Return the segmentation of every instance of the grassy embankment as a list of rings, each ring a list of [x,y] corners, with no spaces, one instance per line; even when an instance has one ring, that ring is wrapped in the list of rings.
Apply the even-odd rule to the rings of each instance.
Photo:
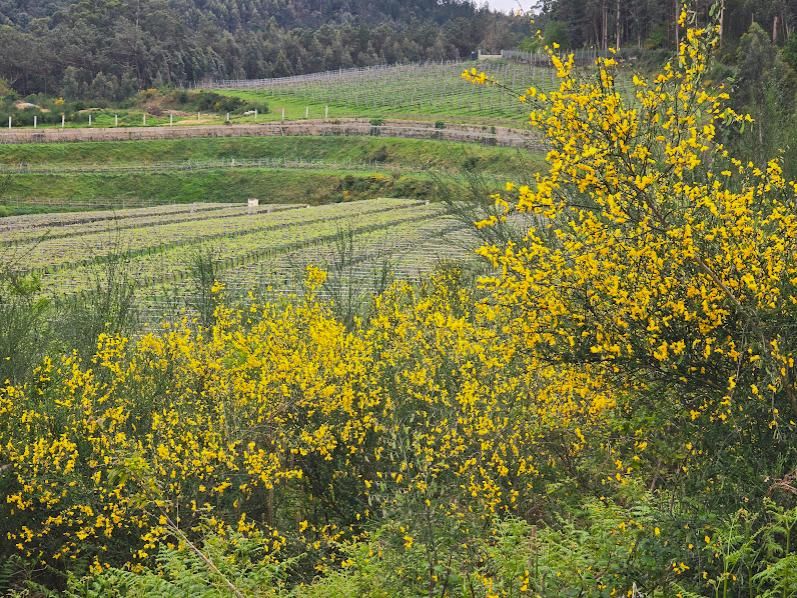
[[[258,197],[267,202],[294,202],[317,203],[382,196],[427,197],[435,171],[459,178],[464,171],[476,169],[483,175],[501,180],[513,172],[527,171],[541,162],[540,155],[514,149],[445,142],[387,138],[291,137],[271,138],[196,139],[125,142],[9,145],[0,147],[0,164],[8,166],[23,164],[38,168],[52,168],[52,174],[15,174],[7,178],[0,204],[6,214],[89,208],[107,205],[117,207],[200,201],[243,202],[249,197]],[[153,170],[153,166],[167,162],[262,159],[311,162],[299,168],[232,168],[191,170]],[[142,170],[117,173],[103,172],[99,169],[107,165],[124,166]],[[58,173],[59,168],[70,168],[69,172]]]

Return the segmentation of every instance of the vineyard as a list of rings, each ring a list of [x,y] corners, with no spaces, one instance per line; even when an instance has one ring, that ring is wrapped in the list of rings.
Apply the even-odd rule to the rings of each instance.
[[[411,280],[449,259],[466,257],[476,243],[466,224],[446,214],[439,204],[401,199],[378,199],[313,207],[292,204],[247,206],[211,203],[124,210],[117,212],[89,212],[61,215],[18,216],[0,220],[0,249],[18,271],[38,274],[45,294],[63,301],[90,290],[99,273],[110,264],[123,268],[134,280],[145,308],[156,319],[179,304],[189,303],[195,289],[192,273],[200,256],[211,260],[214,273],[232,290],[241,294],[251,291],[292,293],[300,291],[303,269],[310,263],[326,266],[332,271],[347,272],[348,281],[331,281],[337,286],[352,284],[364,290],[375,273],[388,268],[392,274]]]
[[[317,118],[325,115],[327,105],[332,116],[363,116],[449,118],[478,122],[523,124],[529,111],[516,99],[529,85],[548,92],[558,85],[554,69],[535,60],[524,62],[503,60],[487,64],[486,70],[516,94],[494,87],[474,87],[458,78],[463,69],[472,67],[474,63],[452,62],[433,64],[376,67],[337,71],[277,79],[229,81],[220,81],[203,84],[202,88],[219,90],[247,99],[264,99],[272,108],[272,118],[281,118],[283,106],[287,118]],[[632,87],[624,82],[620,85],[624,91]]]

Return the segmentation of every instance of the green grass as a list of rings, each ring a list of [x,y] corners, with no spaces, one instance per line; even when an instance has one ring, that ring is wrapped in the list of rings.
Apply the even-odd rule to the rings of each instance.
[[[473,67],[474,63],[396,67],[361,73],[332,73],[310,81],[301,78],[281,80],[270,84],[268,88],[215,90],[219,93],[235,96],[247,101],[267,102],[272,111],[265,119],[280,119],[284,107],[288,119],[305,118],[307,107],[311,118],[323,117],[328,105],[330,118],[353,116],[370,117],[387,117],[526,126],[529,110],[517,100],[517,95],[531,85],[544,89],[550,88],[556,84],[552,70],[519,63],[500,61],[477,66],[484,69],[516,93],[497,87],[474,86],[462,80],[460,76],[463,69]]]
[[[0,145],[0,164],[15,165],[21,163],[59,165],[132,164],[187,160],[237,159],[255,159],[262,158],[319,161],[342,164],[351,163],[357,164],[378,161],[387,165],[416,170],[424,169],[459,170],[466,166],[476,167],[487,173],[507,173],[528,165],[530,160],[539,160],[539,157],[525,150],[460,143],[377,137],[266,137],[262,138],[202,138],[174,140]]]
[[[51,175],[15,175],[9,189],[6,204],[14,213],[28,213],[42,211],[36,208],[46,203],[51,208],[68,208],[70,202],[83,206],[89,201],[110,200],[111,204],[120,209],[140,205],[142,199],[152,204],[206,202],[246,202],[247,198],[256,197],[268,203],[288,203],[298,201],[315,204],[342,200],[344,190],[349,192],[351,198],[372,197],[376,195],[419,196],[424,194],[411,191],[421,189],[429,179],[420,174],[409,174],[395,178],[380,172],[346,172],[331,170],[252,169],[248,170],[210,170],[197,172]]]
[[[270,137],[266,138],[228,138],[84,143],[0,145],[0,164],[13,165],[22,163],[52,167],[56,174],[16,174],[11,176],[0,200],[0,216],[5,215],[100,208],[119,208],[170,203],[215,202],[245,202],[250,196],[272,203],[323,203],[380,196],[429,198],[434,175],[427,170],[435,169],[456,177],[469,168],[500,180],[536,170],[542,162],[542,154],[520,150],[459,143],[405,139],[357,137]],[[245,168],[167,172],[151,171],[116,173],[92,172],[92,165],[109,164],[131,166],[170,161],[226,159],[246,159],[265,158],[324,162],[316,168]],[[58,165],[83,168],[82,172],[57,173]],[[379,169],[361,165],[379,160]],[[360,166],[343,168],[347,163]]]

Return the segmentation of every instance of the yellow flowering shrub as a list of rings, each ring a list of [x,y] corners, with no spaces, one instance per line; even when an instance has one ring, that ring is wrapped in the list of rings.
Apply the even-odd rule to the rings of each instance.
[[[572,58],[552,58],[560,79],[559,89],[546,95],[531,88],[524,96],[534,105],[529,119],[549,143],[548,171],[537,175],[532,185],[509,185],[497,204],[507,216],[514,211],[538,216],[541,225],[530,230],[522,243],[484,246],[480,251],[497,272],[481,280],[496,307],[518,331],[516,349],[535,353],[548,362],[599,367],[614,384],[612,396],[649,394],[677,402],[676,420],[699,437],[706,426],[723,426],[753,443],[793,431],[797,414],[794,362],[797,348],[791,325],[797,312],[797,217],[793,208],[797,183],[785,180],[777,159],[760,166],[735,159],[718,139],[719,132],[743,126],[751,118],[737,114],[728,106],[729,94],[705,81],[710,52],[716,42],[716,30],[693,28],[688,30],[675,60],[654,77],[635,76],[633,97],[625,96],[615,85],[617,63],[614,57],[599,59],[595,74],[587,78],[575,72]],[[781,432],[767,434],[766,426]]]
[[[587,370],[546,367],[518,350],[492,323],[493,308],[483,309],[470,292],[456,283],[456,273],[442,274],[421,289],[399,284],[377,300],[373,319],[348,331],[313,293],[324,276],[314,268],[308,272],[309,296],[295,303],[216,309],[215,324],[205,330],[184,322],[134,341],[102,335],[93,361],[82,364],[74,354],[42,363],[30,385],[0,389],[0,457],[14,478],[4,506],[7,536],[24,554],[50,562],[93,550],[101,560],[147,559],[162,542],[180,542],[209,521],[222,533],[226,525],[243,532],[250,523],[276,532],[273,550],[281,550],[285,533],[297,530],[328,539],[338,532],[324,528],[319,513],[339,508],[342,495],[352,512],[339,515],[335,524],[353,530],[385,502],[403,502],[438,511],[441,516],[480,518],[530,507],[538,471],[579,450],[577,436],[562,454],[547,451],[544,444],[572,425],[587,430],[597,415],[613,404],[607,396],[584,394],[596,384]],[[132,553],[119,554],[120,546],[134,546]],[[305,498],[296,502],[286,498],[301,493]]]

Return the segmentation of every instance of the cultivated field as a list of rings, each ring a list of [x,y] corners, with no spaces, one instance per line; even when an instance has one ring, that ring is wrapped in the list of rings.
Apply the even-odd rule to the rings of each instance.
[[[440,119],[449,122],[468,122],[525,126],[529,108],[517,99],[530,85],[546,92],[558,87],[559,82],[548,60],[526,62],[505,60],[485,63],[461,62],[377,67],[336,71],[276,79],[224,81],[203,84],[202,88],[219,90],[223,93],[251,100],[266,101],[271,107],[271,114],[262,116],[264,120],[280,120],[284,114],[289,119],[360,116],[428,119]],[[460,78],[463,69],[475,67],[483,69],[509,89],[471,85]],[[630,87],[630,83],[623,80],[618,84],[625,93]]]
[[[441,262],[470,256],[476,244],[467,224],[446,214],[441,205],[403,199],[378,199],[311,207],[303,205],[262,205],[252,210],[243,205],[215,204],[180,205],[122,211],[12,217],[0,220],[0,249],[17,271],[35,273],[40,277],[44,293],[61,301],[93,289],[99,276],[111,266],[131,276],[139,290],[139,299],[155,319],[191,300],[197,284],[195,276],[199,261],[204,260],[216,278],[225,282],[231,292],[263,291],[275,293],[300,292],[304,267],[311,263],[346,276],[332,281],[328,292],[353,283],[360,292],[389,270],[391,275],[411,279],[434,268]]]

